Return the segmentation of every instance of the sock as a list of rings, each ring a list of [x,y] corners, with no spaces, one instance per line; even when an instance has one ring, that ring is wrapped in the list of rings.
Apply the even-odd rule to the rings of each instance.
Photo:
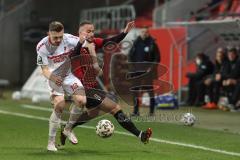
[[[119,110],[114,116],[120,125],[127,130],[136,136],[139,137],[141,133],[141,131],[136,128],[136,127],[131,120],[131,119],[128,118],[122,111],[123,110]]]
[[[55,142],[55,139],[58,127],[60,126],[61,118],[61,113],[57,113],[54,109],[50,117],[49,122],[49,142],[52,141],[50,142]]]
[[[77,122],[81,114],[82,113],[81,108],[78,107],[74,104],[73,104],[70,112],[70,116],[68,121],[65,127],[66,130],[70,130],[70,132],[73,128],[73,125]]]
[[[88,112],[86,111],[82,113],[78,118],[77,122],[72,125],[72,129],[74,129],[76,126],[81,125],[85,123],[94,118],[94,117],[89,116]]]
[[[141,131],[138,137],[141,138],[143,132]]]

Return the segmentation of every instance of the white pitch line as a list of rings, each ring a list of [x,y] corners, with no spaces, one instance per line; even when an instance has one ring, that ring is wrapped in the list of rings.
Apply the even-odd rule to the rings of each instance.
[[[53,110],[53,108],[46,108],[44,107],[36,106],[24,104],[22,105],[21,106],[21,107],[29,109],[38,110],[52,112]]]
[[[2,110],[0,110],[0,112],[1,114],[10,115],[21,117],[32,119],[42,120],[47,121],[50,119],[45,117],[40,117],[26,114],[20,113],[11,112]]]
[[[22,104],[24,105],[19,105],[23,108],[35,110],[37,110],[51,112],[53,111],[53,108],[49,108],[38,106],[32,105]],[[70,113],[64,110],[63,112],[66,113]]]
[[[43,111],[52,112],[53,110],[53,108],[49,108],[33,105],[21,104],[23,105],[19,105],[23,108],[35,110],[39,110]],[[97,120],[95,119],[100,119],[105,115],[100,115],[97,117],[93,119]],[[68,111],[64,110],[64,113],[70,113]]]
[[[227,155],[235,156],[240,157],[240,153],[236,152],[232,152],[218,149],[215,149],[198,145],[182,143],[180,142],[170,141],[156,138],[152,138],[149,140],[156,142],[162,143],[175,145],[185,147],[197,149],[207,151],[216,152],[214,153],[219,153]],[[42,120],[45,121],[49,121],[49,118],[36,116],[20,113],[15,113],[7,111],[1,110],[0,109],[0,114],[10,115],[15,116],[27,118],[32,119]],[[114,131],[114,133],[120,134],[123,135],[132,136],[134,135],[124,132],[118,131]],[[81,128],[94,129],[95,129],[95,127],[82,125]]]

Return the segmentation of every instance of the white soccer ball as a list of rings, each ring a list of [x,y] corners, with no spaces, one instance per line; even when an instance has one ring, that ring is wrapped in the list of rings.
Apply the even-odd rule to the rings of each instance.
[[[20,100],[21,98],[21,92],[19,91],[15,91],[14,93],[13,91],[12,98],[14,100]]]
[[[32,98],[32,103],[36,103],[35,104],[40,102],[40,97],[38,95],[34,95]]]
[[[191,113],[187,113],[183,114],[183,115],[181,119],[181,123],[182,121],[184,123],[184,125],[189,126],[193,126],[194,125],[196,121],[196,117]]]
[[[111,136],[113,134],[114,130],[114,125],[110,122],[112,121],[106,120],[103,120],[99,121],[96,127],[96,134],[101,137],[103,138],[107,138]]]

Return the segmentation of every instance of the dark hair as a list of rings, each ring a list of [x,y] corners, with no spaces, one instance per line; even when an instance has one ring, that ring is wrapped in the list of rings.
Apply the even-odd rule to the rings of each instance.
[[[229,52],[227,53],[232,52],[236,54],[237,54],[237,49],[235,48],[231,48],[227,51]]]
[[[50,23],[49,26],[49,31],[61,32],[64,28],[64,27],[62,23],[57,21],[54,21]]]
[[[221,48],[222,50],[217,52],[217,53],[221,53],[222,57],[221,58],[221,62],[218,62],[216,55],[218,54],[215,55],[215,61],[216,67],[220,67],[221,65],[221,63],[225,62],[223,61],[228,61],[227,54],[226,53],[226,49],[225,48]]]
[[[196,57],[202,59],[200,60],[204,60],[208,59],[208,56],[202,52],[199,52],[196,56]]]
[[[91,25],[93,25],[93,23],[87,20],[83,20],[85,21],[80,22],[79,27],[81,27],[88,24]]]

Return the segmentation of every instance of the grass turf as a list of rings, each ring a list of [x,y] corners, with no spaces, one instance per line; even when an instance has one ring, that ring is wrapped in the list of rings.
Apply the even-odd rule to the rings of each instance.
[[[0,124],[1,128],[0,137],[0,160],[10,160],[14,159],[23,160],[42,159],[46,160],[63,159],[79,159],[83,160],[88,159],[104,160],[127,159],[131,160],[136,159],[147,159],[190,160],[206,159],[213,160],[217,159],[220,160],[239,159],[239,156],[233,156],[220,153],[176,145],[163,143],[152,141],[146,145],[142,144],[136,137],[118,134],[116,132],[110,139],[102,139],[97,136],[94,129],[80,128],[76,128],[75,132],[79,139],[79,144],[75,146],[69,143],[57,153],[51,153],[46,151],[47,140],[48,136],[48,122],[40,120],[21,117],[10,115],[0,114]],[[193,127],[187,127],[175,122],[171,123],[161,122],[143,122],[135,121],[138,128],[145,129],[150,126],[154,131],[153,136],[154,138],[203,146],[214,149],[219,149],[232,152],[240,153],[239,143],[240,144],[239,126],[239,114],[235,113],[228,113],[217,111],[206,111],[199,109],[194,109],[194,113],[199,118],[199,122]],[[13,113],[20,113],[48,118],[51,112],[28,109],[20,106],[30,102],[26,101],[22,101],[18,102],[7,99],[5,100],[0,100],[0,110],[5,111],[9,111]],[[123,131],[125,132],[110,115],[104,115],[101,119],[105,118],[111,120],[114,124],[117,131]],[[99,119],[94,119],[85,125],[94,127]],[[175,111],[171,112],[186,112],[185,108]],[[50,108],[50,104],[43,104],[41,106]],[[221,122],[225,122],[225,124],[221,126]],[[210,126],[205,123],[210,122]],[[162,111],[167,113],[170,111]],[[213,127],[215,123],[217,127]],[[227,126],[230,126],[227,130],[226,131]],[[231,126],[232,123],[234,127]]]

